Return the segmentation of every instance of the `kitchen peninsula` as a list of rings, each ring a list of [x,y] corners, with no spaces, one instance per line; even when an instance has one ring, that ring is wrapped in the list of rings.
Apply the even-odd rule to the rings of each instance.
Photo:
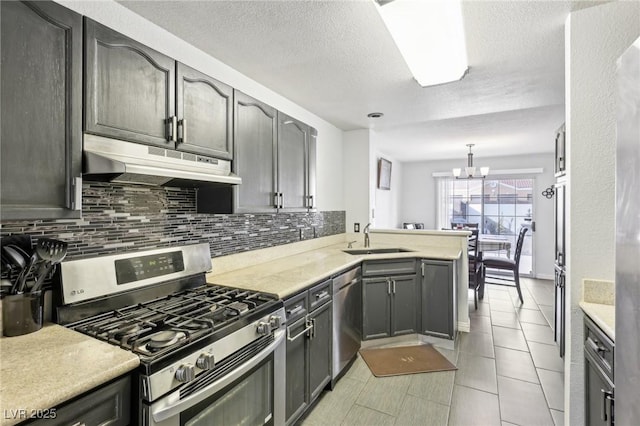
[[[346,233],[279,246],[214,258],[212,272],[207,275],[207,281],[211,283],[272,293],[281,298],[285,298],[309,287],[325,278],[357,265],[366,260],[417,258],[454,261],[457,299],[457,328],[461,331],[469,331],[470,327],[468,312],[468,284],[466,252],[468,231],[404,230],[385,230],[371,229],[371,249],[382,248],[402,248],[410,251],[395,253],[353,255],[344,252],[350,242],[354,241],[352,248],[363,249],[363,235],[356,233]]]

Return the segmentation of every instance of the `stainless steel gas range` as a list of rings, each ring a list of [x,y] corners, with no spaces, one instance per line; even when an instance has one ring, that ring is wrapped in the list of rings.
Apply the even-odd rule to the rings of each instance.
[[[206,284],[205,273],[211,269],[211,260],[207,243],[173,248],[167,248],[64,262],[61,267],[61,291],[57,303],[56,316],[59,323],[80,332],[119,346],[138,355],[141,363],[135,374],[137,386],[133,390],[138,421],[142,425],[241,425],[284,424],[285,338],[285,315],[282,302],[272,295],[227,287]]]

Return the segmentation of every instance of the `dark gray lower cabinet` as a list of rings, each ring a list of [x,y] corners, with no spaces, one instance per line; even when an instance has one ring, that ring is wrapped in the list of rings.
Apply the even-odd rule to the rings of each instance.
[[[453,265],[453,261],[427,260],[421,260],[421,283],[420,287],[421,295],[421,333],[452,339],[454,338],[456,329],[455,318],[455,311],[456,307]]]
[[[367,278],[363,279],[363,340],[417,333],[417,317],[419,306],[418,287],[415,275],[401,275],[395,276]]]
[[[286,424],[291,424],[300,418],[331,380],[332,366],[332,318],[331,279],[286,300],[285,305],[287,320],[286,373]]]
[[[133,423],[131,419],[131,376],[125,376],[115,381],[98,388],[68,404],[48,410],[42,410],[44,414],[49,414],[49,418],[44,418],[30,424],[41,425],[98,425],[125,426]]]
[[[584,335],[585,339],[584,349],[585,361],[585,425],[590,426],[603,426],[615,424],[614,395],[613,369],[614,349],[614,344],[589,318],[585,317]]]
[[[82,118],[82,19],[80,15],[53,2],[31,2],[1,1],[0,5],[1,55],[0,66],[1,83],[0,170],[1,176],[0,207],[2,220],[19,219],[36,219],[77,218],[81,216]]]

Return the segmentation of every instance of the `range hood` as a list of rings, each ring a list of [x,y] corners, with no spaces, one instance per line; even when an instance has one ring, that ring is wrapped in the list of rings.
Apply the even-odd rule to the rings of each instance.
[[[83,141],[83,177],[88,180],[108,181],[123,183],[133,183],[158,186],[175,186],[194,187],[210,184],[236,185],[242,183],[242,179],[231,172],[231,161],[219,159],[158,147],[145,145],[85,134]]]

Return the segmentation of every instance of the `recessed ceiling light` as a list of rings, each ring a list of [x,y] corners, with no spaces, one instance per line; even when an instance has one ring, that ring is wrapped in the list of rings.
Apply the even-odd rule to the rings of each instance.
[[[384,114],[380,112],[372,112],[367,115],[367,117],[372,118],[381,118]]]

